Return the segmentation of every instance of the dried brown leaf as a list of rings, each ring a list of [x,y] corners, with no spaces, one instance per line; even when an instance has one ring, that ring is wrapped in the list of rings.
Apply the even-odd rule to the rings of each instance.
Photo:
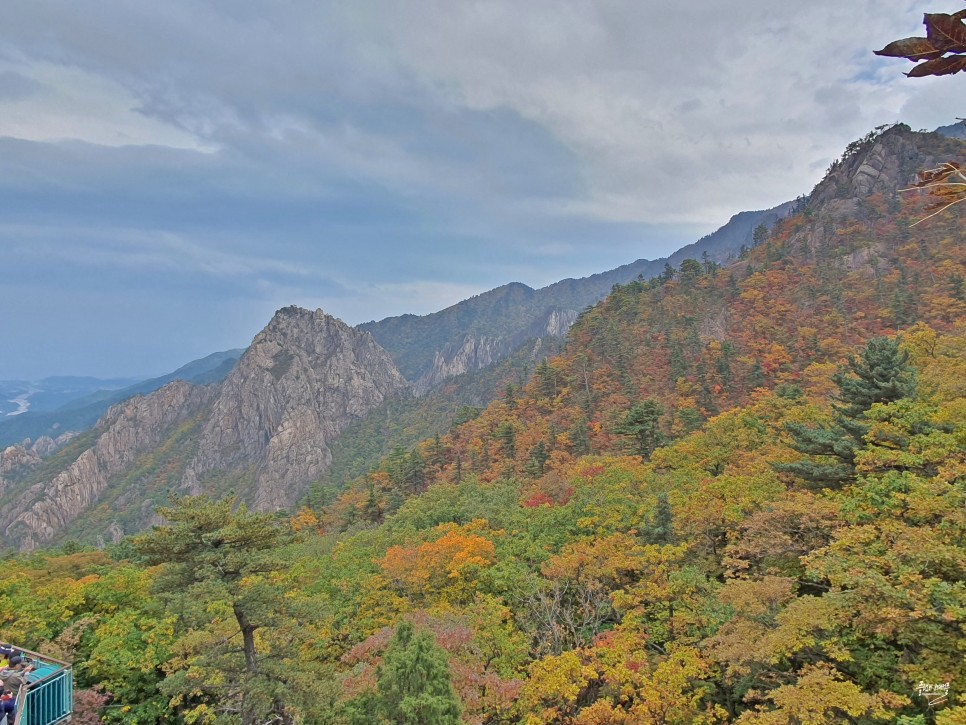
[[[939,76],[957,73],[966,69],[966,55],[955,55],[952,56],[925,61],[916,66],[906,75],[910,77]]]
[[[926,13],[923,21],[926,26],[928,40],[935,49],[948,52],[961,53],[966,52],[966,24],[958,17],[959,13],[953,15],[942,13]]]
[[[946,181],[952,175],[956,173],[960,170],[960,164],[953,162],[943,162],[940,166],[933,169],[917,172],[918,182],[912,186],[921,188],[929,185]]]
[[[912,61],[927,60],[942,57],[943,51],[935,49],[927,38],[919,37],[911,37],[891,42],[882,49],[873,52],[877,55],[889,57],[903,57]]]
[[[952,184],[948,185],[934,187],[930,189],[932,195],[941,199],[942,203],[946,203],[951,199],[957,198],[966,194],[966,184]]]

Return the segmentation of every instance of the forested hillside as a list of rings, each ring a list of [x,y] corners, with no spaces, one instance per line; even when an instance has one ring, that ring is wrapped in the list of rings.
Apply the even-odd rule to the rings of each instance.
[[[914,175],[916,167],[948,154],[964,153],[962,143],[897,127],[855,143],[813,192],[800,214],[783,221],[737,262],[724,266],[709,261],[685,260],[678,269],[668,266],[659,277],[615,287],[609,298],[577,319],[562,354],[538,366],[528,385],[442,438],[424,443],[412,455],[437,466],[420,475],[420,481],[440,477],[453,482],[469,472],[491,481],[504,475],[536,475],[592,452],[647,452],[631,430],[652,426],[651,444],[695,430],[710,417],[749,400],[758,387],[795,390],[816,375],[827,375],[858,345],[876,335],[891,334],[920,320],[943,330],[962,322],[966,308],[963,272],[962,217],[954,212],[911,228],[923,215],[924,197],[897,193],[902,179]],[[375,488],[387,498],[394,488],[391,482]]]
[[[743,246],[752,246],[755,231],[759,226],[768,228],[791,211],[796,203],[788,202],[772,209],[740,212],[714,232],[664,258],[653,260],[640,259],[617,268],[578,279],[566,279],[536,290],[520,283],[507,284],[458,303],[441,311],[423,316],[405,315],[362,324],[358,328],[371,332],[378,343],[390,353],[402,373],[414,382],[431,371],[436,355],[448,357],[468,339],[487,342],[492,348],[492,362],[498,361],[532,338],[547,335],[560,336],[566,329],[559,320],[548,326],[547,319],[553,315],[566,318],[605,297],[614,285],[628,282],[638,277],[648,279],[657,275],[666,264],[676,265],[690,257],[722,262],[737,255]],[[440,383],[434,379],[421,393]]]
[[[71,548],[9,558],[0,587],[0,638],[77,662],[79,716],[99,711],[108,722],[129,723],[654,723],[956,723],[966,721],[966,257],[962,211],[956,207],[919,225],[927,198],[895,191],[931,159],[963,158],[963,143],[897,127],[854,144],[799,210],[731,265],[687,259],[656,278],[622,285],[577,321],[561,351],[483,410],[470,411],[440,435],[394,452],[328,503],[320,500],[288,517],[252,513],[232,499],[178,498],[162,513],[168,524],[98,552]]]

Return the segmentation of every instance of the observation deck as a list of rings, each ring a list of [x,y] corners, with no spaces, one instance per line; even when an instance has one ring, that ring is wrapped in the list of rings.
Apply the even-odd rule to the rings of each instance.
[[[17,694],[17,709],[14,721],[7,725],[49,725],[70,721],[73,702],[73,681],[71,664],[51,657],[17,647],[34,668],[28,675],[27,682]]]

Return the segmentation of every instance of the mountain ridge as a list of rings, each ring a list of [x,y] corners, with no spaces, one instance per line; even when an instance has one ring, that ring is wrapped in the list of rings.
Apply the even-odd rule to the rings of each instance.
[[[171,493],[189,493],[217,489],[221,480],[231,479],[234,490],[258,510],[290,508],[332,460],[328,445],[343,428],[391,395],[409,389],[389,357],[369,336],[322,312],[286,306],[277,312],[222,382],[201,386],[180,380],[113,405],[90,432],[75,440],[74,449],[62,470],[32,475],[30,470],[47,471],[40,457],[17,453],[18,447],[8,448],[5,457],[27,471],[12,469],[2,483],[3,510],[0,514],[0,537],[20,548],[33,549],[64,531],[84,529],[83,516],[102,522],[97,535],[119,536],[141,528],[153,519],[153,509]],[[102,499],[110,494],[111,500],[127,499],[131,511],[111,511]],[[132,499],[117,487],[129,486],[151,496]]]
[[[28,410],[12,419],[0,419],[0,447],[20,443],[27,439],[36,439],[40,437],[56,437],[68,431],[77,432],[90,428],[105,414],[110,406],[139,394],[152,392],[175,380],[183,380],[202,386],[225,378],[244,349],[234,349],[226,351],[213,353],[183,365],[171,373],[127,384],[122,387],[98,390],[70,400],[50,410],[36,411]],[[59,376],[51,379],[77,379],[70,376]]]
[[[705,256],[712,261],[721,262],[740,253],[743,246],[751,246],[755,228],[760,225],[770,226],[792,210],[797,202],[787,202],[771,209],[739,212],[719,229],[665,257],[654,260],[642,259],[582,278],[567,278],[537,290],[517,281],[505,284],[429,315],[403,315],[360,324],[356,328],[370,331],[378,343],[392,355],[402,373],[414,383],[417,394],[424,394],[447,378],[485,366],[505,357],[526,340],[546,336],[561,336],[583,309],[603,298],[614,285],[628,282],[638,277],[651,278],[660,273],[666,264],[679,264],[684,258]],[[513,302],[518,306],[512,319],[496,317],[495,312],[509,308]]]

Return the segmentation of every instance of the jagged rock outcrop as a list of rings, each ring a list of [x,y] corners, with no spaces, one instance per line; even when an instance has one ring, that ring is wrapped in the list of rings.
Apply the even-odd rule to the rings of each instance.
[[[460,345],[450,345],[435,353],[432,365],[413,385],[413,393],[418,396],[423,396],[433,389],[442,381],[452,377],[483,368],[505,357],[509,353],[507,340],[495,340],[485,336],[478,338],[467,336]]]
[[[67,467],[51,479],[33,481],[20,475],[22,490],[0,511],[0,537],[21,549],[31,549],[54,537],[94,506],[107,499],[117,505],[125,526],[137,528],[147,524],[152,512],[152,500],[132,499],[122,477],[139,466],[152,471],[152,457],[160,447],[166,450],[164,479],[159,478],[162,496],[175,467],[182,492],[222,494],[224,489],[209,491],[207,485],[213,478],[225,480],[247,504],[266,511],[293,506],[310,482],[320,477],[331,462],[329,446],[347,424],[365,415],[389,396],[409,388],[387,353],[376,344],[369,333],[357,331],[325,313],[290,307],[279,310],[221,384],[202,386],[180,381],[112,406],[96,426],[94,444],[76,453]],[[31,447],[18,446],[5,450],[0,458],[0,472],[34,466],[41,461],[40,453],[56,450],[57,441],[40,440]],[[126,530],[115,519],[99,526],[100,541],[116,540]],[[182,424],[193,426],[191,435]]]
[[[21,445],[15,445],[4,448],[0,454],[0,478],[9,473],[16,470],[32,466],[40,463],[42,459],[40,454],[32,449]]]
[[[39,437],[36,441],[31,444],[30,450],[42,457],[46,457],[52,453],[57,449],[57,444],[54,439],[49,436],[44,435]]]
[[[45,435],[38,437],[37,440],[29,445],[29,449],[43,458],[51,455],[65,445],[78,434],[73,431],[68,431],[55,438]],[[27,445],[29,439],[23,444]]]
[[[0,531],[5,539],[25,550],[30,550],[50,539],[94,503],[107,486],[110,478],[122,472],[141,454],[160,444],[171,428],[189,418],[209,403],[214,394],[214,389],[176,381],[147,396],[139,396],[112,406],[97,425],[96,430],[100,432],[93,446],[83,451],[69,467],[50,480],[34,484],[0,513]]]
[[[42,459],[38,453],[30,448],[28,439],[23,445],[9,446],[0,451],[0,495],[5,493],[10,484],[8,478],[11,474],[16,475],[40,463]]]
[[[853,144],[842,160],[833,164],[829,174],[816,187],[809,198],[809,207],[822,210],[823,219],[834,220],[855,215],[861,200],[875,193],[890,195],[914,182],[916,172],[936,165],[940,160],[924,150],[924,134],[912,133],[908,126],[899,124]]]
[[[330,444],[347,424],[365,415],[388,397],[409,387],[389,356],[366,332],[358,331],[319,310],[314,312],[289,306],[277,312],[267,327],[257,336],[223,384],[201,434],[197,453],[189,466],[184,479],[187,491],[203,491],[206,473],[254,468],[254,486],[246,497],[257,509],[272,510],[292,506],[311,481],[319,477],[331,462]]]
[[[467,335],[460,344],[451,344],[436,352],[431,366],[413,385],[413,393],[418,396],[425,395],[449,378],[483,369],[507,357],[529,340],[564,336],[577,319],[577,310],[553,308],[527,328],[515,334],[502,337],[478,336]]]

